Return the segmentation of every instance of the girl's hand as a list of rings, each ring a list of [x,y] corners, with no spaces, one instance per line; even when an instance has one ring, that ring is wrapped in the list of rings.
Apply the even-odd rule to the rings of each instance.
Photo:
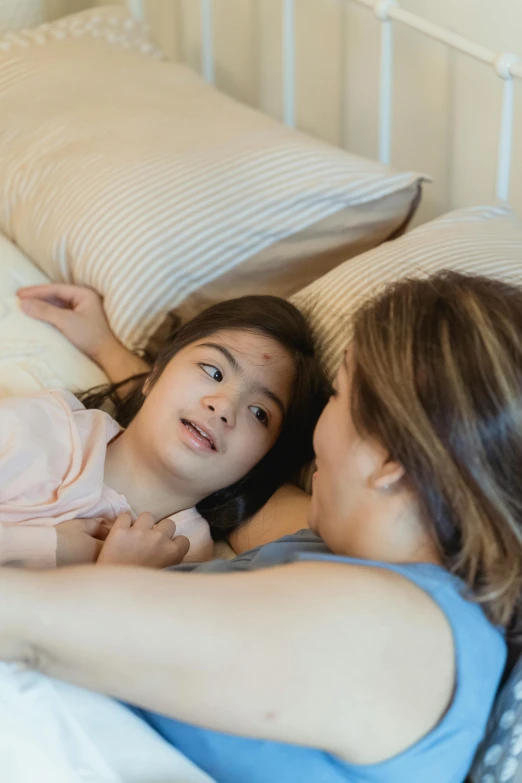
[[[96,562],[104,541],[109,533],[110,527],[109,523],[99,518],[73,519],[57,524],[55,528],[57,535],[57,566],[66,566],[91,563]]]
[[[102,364],[102,357],[113,350],[118,341],[110,329],[103,307],[102,299],[98,293],[86,287],[57,283],[23,288],[18,291],[22,310],[31,317],[49,323],[58,329],[69,341],[97,363]]]
[[[125,513],[118,517],[101,550],[97,563],[105,565],[111,564],[134,565],[160,569],[180,564],[190,548],[189,540],[183,536],[175,536],[176,526],[174,522],[168,518],[156,523],[152,515],[148,513],[141,514],[133,524],[130,514]]]

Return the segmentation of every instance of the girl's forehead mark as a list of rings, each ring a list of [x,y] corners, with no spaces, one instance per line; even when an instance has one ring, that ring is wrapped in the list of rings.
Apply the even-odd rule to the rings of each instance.
[[[266,353],[264,353],[263,356],[264,360],[266,360],[266,361],[271,359],[271,358],[270,354]]]

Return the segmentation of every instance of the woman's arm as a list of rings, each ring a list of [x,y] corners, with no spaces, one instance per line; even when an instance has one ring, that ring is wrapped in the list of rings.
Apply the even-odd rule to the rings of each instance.
[[[72,285],[58,283],[24,288],[17,291],[23,311],[32,317],[49,323],[62,332],[67,339],[99,365],[105,372],[112,383],[118,383],[132,376],[147,372],[150,368],[148,363],[124,347],[112,332],[106,318],[101,297],[93,289]]]
[[[349,759],[358,759],[366,753],[390,755],[428,731],[441,716],[451,695],[453,658],[451,634],[440,612],[426,595],[400,578],[376,569],[321,563],[302,563],[250,573],[215,575],[156,572],[137,568],[89,566],[39,574],[6,569],[0,571],[0,658],[22,661],[42,672],[185,721],[224,732],[322,748]]]

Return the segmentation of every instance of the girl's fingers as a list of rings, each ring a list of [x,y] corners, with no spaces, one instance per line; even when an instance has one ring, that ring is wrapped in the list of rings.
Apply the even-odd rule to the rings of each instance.
[[[176,525],[174,521],[169,518],[165,518],[156,524],[154,527],[164,533],[168,538],[173,539],[175,534],[176,529]]]
[[[85,518],[81,520],[84,532],[92,537],[100,540],[104,540],[108,534],[109,530],[106,521],[102,518]]]
[[[18,297],[22,299],[32,298],[48,300],[49,299],[57,299],[69,305],[73,303],[78,295],[79,291],[78,287],[68,284],[55,283],[51,284],[45,284],[21,288],[17,292]]]
[[[132,525],[132,516],[128,513],[124,513],[119,515],[113,525],[111,529],[130,529]]]
[[[151,529],[155,524],[155,520],[151,513],[146,512],[139,515],[136,521],[134,522],[133,527],[139,530],[145,531]]]
[[[190,548],[190,544],[189,539],[184,536],[178,536],[169,543],[170,550],[172,555],[169,559],[169,563],[166,567],[180,564],[187,554]]]
[[[95,537],[101,541],[105,541],[110,532],[112,528],[111,524],[104,520],[102,520],[99,527],[98,533]]]
[[[50,303],[44,299],[32,298],[21,299],[20,305],[22,310],[31,317],[48,323],[56,327],[61,331],[65,328],[71,311],[66,307]]]

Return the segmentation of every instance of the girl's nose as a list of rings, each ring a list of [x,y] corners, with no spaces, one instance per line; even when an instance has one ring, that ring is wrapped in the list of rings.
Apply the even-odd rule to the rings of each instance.
[[[220,417],[221,419],[224,423],[228,423],[228,421],[225,415],[221,415]],[[215,412],[215,408],[213,405],[209,404],[208,403],[208,408],[213,412]]]
[[[217,415],[223,423],[231,427],[235,426],[235,411],[233,401],[225,396],[217,396],[213,397],[208,397],[203,401],[208,410]]]

